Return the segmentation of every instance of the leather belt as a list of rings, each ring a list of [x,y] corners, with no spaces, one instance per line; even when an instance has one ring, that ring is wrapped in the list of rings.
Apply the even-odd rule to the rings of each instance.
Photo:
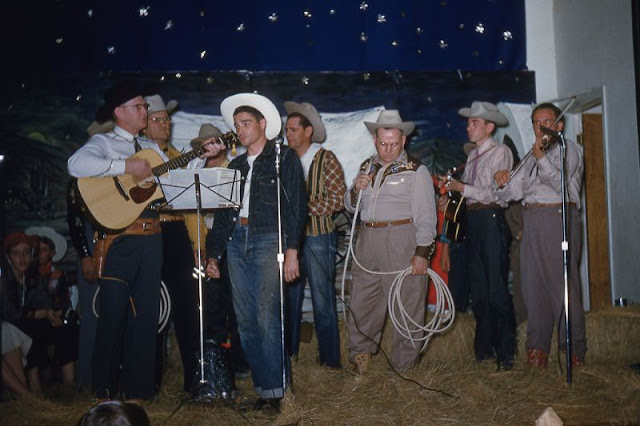
[[[138,218],[128,227],[121,234],[130,235],[151,235],[156,234],[161,232],[160,220],[156,218]]]
[[[469,210],[493,209],[500,209],[503,207],[496,203],[483,204],[481,203],[473,203],[471,204],[467,204],[466,208]]]
[[[161,215],[160,218],[160,222],[168,222],[179,221],[183,221],[185,220],[183,215]]]
[[[246,217],[240,217],[239,219],[240,225],[245,226],[249,224],[249,219]]]
[[[524,204],[524,208],[527,209],[540,208],[544,208],[549,207],[558,208],[562,207],[562,203],[561,202],[559,203],[528,203]],[[576,203],[572,202],[566,204],[570,207],[576,207]]]
[[[362,222],[362,226],[368,228],[379,228],[390,227],[407,224],[414,222],[412,218],[407,218],[393,221],[384,221],[380,222],[364,221]]]

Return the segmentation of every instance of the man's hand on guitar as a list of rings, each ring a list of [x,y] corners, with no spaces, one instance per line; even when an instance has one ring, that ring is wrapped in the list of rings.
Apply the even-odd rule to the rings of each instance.
[[[200,156],[200,158],[206,158],[213,157],[219,154],[221,151],[226,150],[226,146],[218,141],[218,138],[212,137],[202,143],[203,152]]]
[[[151,167],[149,163],[146,159],[132,157],[125,160],[125,172],[133,177],[135,181],[143,181],[148,177],[152,175],[152,171]]]
[[[456,191],[461,193],[465,190],[464,189],[465,184],[464,184],[459,181],[455,179],[451,178],[445,185],[445,188],[450,191]]]
[[[494,174],[494,179],[498,186],[501,187],[505,185],[509,180],[510,178],[510,172],[507,170],[500,170]]]

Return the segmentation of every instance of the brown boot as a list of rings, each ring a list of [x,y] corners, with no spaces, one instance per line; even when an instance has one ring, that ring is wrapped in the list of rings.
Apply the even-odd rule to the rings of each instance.
[[[369,363],[371,359],[371,354],[365,353],[359,354],[354,354],[352,363],[353,362],[358,373],[358,374],[362,375],[368,371],[369,367]]]
[[[541,350],[531,348],[527,350],[528,356],[528,365],[534,367],[540,368],[542,369],[546,369],[548,365],[548,354]]]

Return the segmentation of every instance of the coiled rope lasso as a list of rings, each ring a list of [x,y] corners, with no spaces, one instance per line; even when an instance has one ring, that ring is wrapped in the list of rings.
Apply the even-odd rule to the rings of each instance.
[[[167,288],[164,282],[162,280],[160,283],[160,303],[159,310],[158,329],[158,333],[163,332],[169,321],[171,310],[171,299]],[[92,311],[96,318],[99,318],[99,315],[97,307],[97,299],[101,290],[99,286],[94,293],[92,303]]]
[[[427,315],[432,315],[430,320],[424,326],[414,320],[407,312],[401,300],[402,289],[405,278],[410,275],[412,271],[411,267],[397,271],[373,271],[366,268],[359,262],[353,249],[353,239],[363,191],[359,191],[358,197],[352,222],[347,251],[344,262],[341,286],[341,298],[345,302],[345,283],[350,254],[355,263],[366,272],[377,275],[396,275],[392,283],[388,297],[388,308],[389,316],[396,331],[405,338],[411,341],[414,348],[420,353],[425,352],[429,342],[434,335],[444,333],[452,326],[455,318],[455,310],[453,298],[445,282],[436,272],[429,268],[427,272],[435,287],[436,301],[434,309],[429,309]],[[343,302],[343,314],[346,319],[346,310]]]

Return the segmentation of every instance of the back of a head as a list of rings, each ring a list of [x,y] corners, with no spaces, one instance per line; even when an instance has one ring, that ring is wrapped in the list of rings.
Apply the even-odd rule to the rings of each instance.
[[[100,403],[92,407],[78,422],[76,426],[150,426],[150,420],[144,408],[136,404],[114,400]]]

